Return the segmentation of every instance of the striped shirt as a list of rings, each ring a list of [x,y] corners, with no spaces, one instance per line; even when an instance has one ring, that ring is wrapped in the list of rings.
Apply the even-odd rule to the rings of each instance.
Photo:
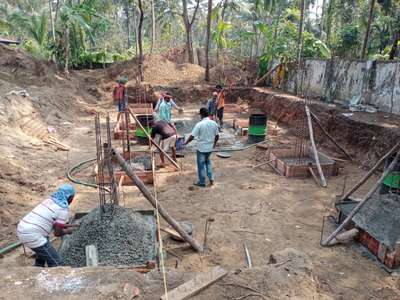
[[[39,204],[18,223],[17,230],[17,235],[22,243],[30,248],[36,248],[44,245],[47,241],[47,239],[55,224],[64,225],[67,221],[69,213],[69,209],[60,207],[50,197]]]

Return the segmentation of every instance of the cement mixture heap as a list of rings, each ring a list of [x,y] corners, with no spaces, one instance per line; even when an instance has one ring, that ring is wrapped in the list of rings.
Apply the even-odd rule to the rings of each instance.
[[[86,264],[85,251],[85,245],[94,245],[98,248],[99,265],[143,265],[154,259],[155,253],[155,246],[152,234],[153,230],[152,226],[143,216],[128,209],[119,206],[115,206],[114,213],[112,218],[101,217],[101,209],[98,207],[82,218],[79,228],[72,234],[65,237],[59,253],[63,259],[64,264],[74,267],[84,267]]]

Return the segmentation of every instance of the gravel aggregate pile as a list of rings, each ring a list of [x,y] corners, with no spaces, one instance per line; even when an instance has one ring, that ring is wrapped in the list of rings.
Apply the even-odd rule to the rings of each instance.
[[[116,206],[114,210],[114,214],[112,218],[101,217],[100,208],[98,207],[82,218],[79,228],[71,235],[65,236],[60,250],[60,254],[65,265],[76,267],[82,267],[86,265],[85,250],[85,246],[93,244],[98,248],[99,265],[142,265],[155,258],[155,247],[152,235],[153,228],[149,222],[141,214],[122,207]]]

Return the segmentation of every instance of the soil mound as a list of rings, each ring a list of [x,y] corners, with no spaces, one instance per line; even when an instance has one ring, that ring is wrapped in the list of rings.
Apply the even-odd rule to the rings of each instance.
[[[313,266],[310,258],[304,253],[298,250],[289,248],[274,253],[270,256],[268,265],[242,270],[238,270],[224,278],[223,280],[202,293],[200,299],[207,299],[207,297],[218,299],[240,299],[248,297],[252,294],[253,296],[268,299],[331,299],[325,295],[320,293],[318,283],[314,278],[313,273]]]
[[[150,55],[145,57],[143,66],[145,82],[152,84],[172,84],[177,82],[192,83],[202,82],[204,75],[204,68],[198,65],[186,63],[178,64],[171,61],[160,55]],[[120,76],[126,76],[130,80],[135,80],[138,75],[138,62],[137,57],[133,59],[125,62],[116,63],[107,70],[107,78],[114,80]]]
[[[237,66],[231,64],[227,65],[220,64],[210,69],[210,76],[212,81],[217,82],[223,83],[228,86],[239,85],[248,85],[249,81],[250,75]]]
[[[25,52],[24,51],[0,44],[0,68],[1,72],[6,72],[15,76],[23,78],[27,78],[30,76],[45,76],[50,73],[54,73],[55,69],[51,64],[46,62],[47,61],[40,60]]]

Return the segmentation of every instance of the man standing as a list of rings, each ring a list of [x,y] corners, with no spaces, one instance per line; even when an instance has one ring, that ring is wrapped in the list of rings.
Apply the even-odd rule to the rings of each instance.
[[[216,117],[217,113],[217,102],[218,94],[217,92],[213,92],[213,96],[212,98],[208,100],[207,105],[206,107],[209,113],[209,117],[212,121],[213,120],[217,121]]]
[[[225,94],[223,89],[221,85],[217,84],[219,85],[216,85],[216,92],[218,93],[217,108],[217,117],[219,122],[220,128],[219,130],[222,131],[223,123],[223,119],[225,100]]]
[[[157,112],[159,111],[159,108],[162,102],[164,102],[165,98],[169,98],[171,99],[170,102],[173,108],[179,111],[180,110],[182,110],[175,102],[172,98],[172,97],[171,93],[167,92],[163,93],[162,93],[160,98],[158,100],[154,110]]]
[[[118,113],[117,118],[118,122],[122,114],[125,110],[127,105],[127,95],[126,88],[125,84],[127,83],[127,78],[120,78],[115,81],[119,84],[114,88],[113,93],[113,98],[114,102],[117,104]]]
[[[172,115],[171,110],[172,112],[172,107],[171,98],[169,97],[164,97],[164,99],[160,104],[158,109],[158,113],[159,119],[165,121],[169,123],[171,122],[171,117]]]
[[[165,152],[172,151],[172,158],[176,163],[176,145],[175,147],[177,137],[177,133],[175,127],[171,124],[163,120],[155,122],[152,126],[152,131],[151,136],[154,140]],[[161,168],[165,167],[165,158],[163,152],[160,152],[160,156],[161,164],[157,166]]]
[[[169,120],[165,119],[168,122],[172,121],[171,120],[171,114],[172,108],[176,109],[180,113],[184,112],[182,108],[178,106],[172,98],[172,95],[168,92],[164,92],[161,96],[158,100],[158,101],[155,107],[155,112],[160,114],[159,115],[160,119],[168,118],[169,116]],[[168,103],[167,108],[163,105],[161,104],[166,103]],[[163,112],[160,110],[163,109]]]
[[[32,249],[36,254],[35,266],[44,267],[47,262],[47,267],[54,267],[62,265],[62,260],[55,248],[51,244],[48,239],[50,233],[54,228],[54,236],[60,236],[72,233],[73,231],[73,225],[66,225],[69,214],[69,206],[73,200],[75,194],[75,190],[71,184],[64,184],[48,198],[39,204],[18,223],[17,230],[17,234],[21,242],[26,246]]]
[[[185,143],[185,145],[189,144],[194,138],[197,138],[197,160],[198,182],[193,184],[202,187],[206,187],[206,173],[211,185],[215,184],[214,183],[214,178],[212,173],[212,169],[210,157],[213,149],[214,149],[219,138],[218,129],[218,125],[213,121],[208,118],[209,114],[207,108],[201,108],[200,113],[201,121],[196,124],[191,134]]]

